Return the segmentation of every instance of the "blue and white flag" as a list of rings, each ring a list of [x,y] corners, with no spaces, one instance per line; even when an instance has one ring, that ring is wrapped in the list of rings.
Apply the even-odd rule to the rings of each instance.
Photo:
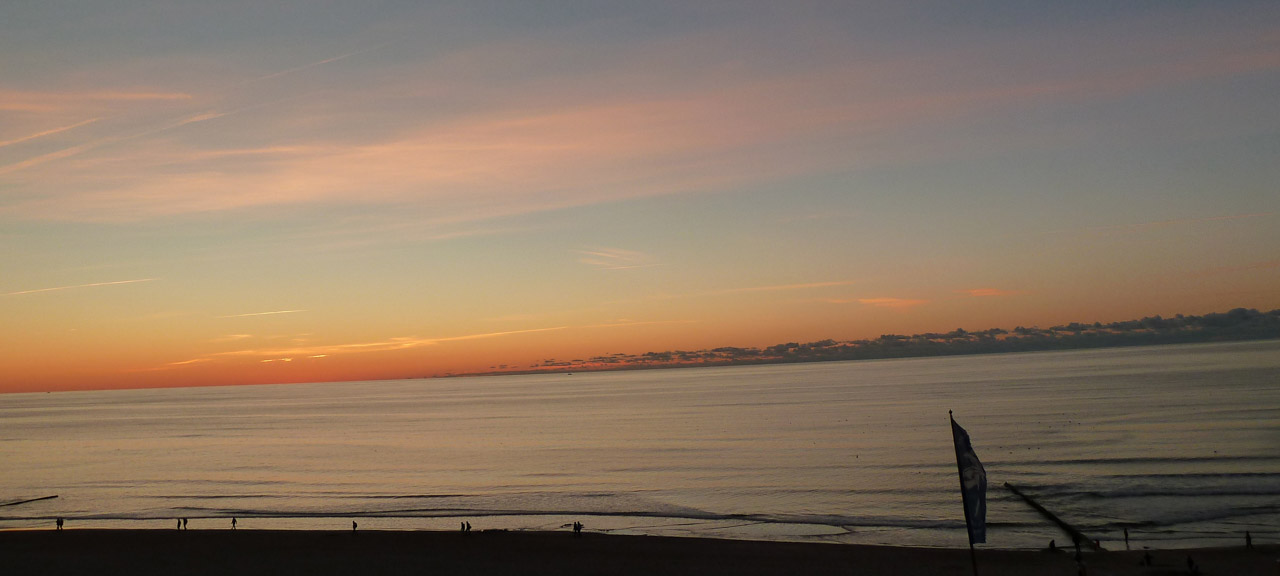
[[[985,471],[972,447],[968,433],[952,419],[951,422],[966,522],[971,546],[975,543],[985,543],[986,479]]]

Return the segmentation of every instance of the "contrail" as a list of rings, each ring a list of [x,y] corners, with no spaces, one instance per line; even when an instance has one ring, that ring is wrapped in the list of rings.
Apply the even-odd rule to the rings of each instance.
[[[274,311],[250,313],[221,316],[216,318],[233,318],[257,316],[272,315],[306,312],[309,310],[282,310],[278,311]]]
[[[395,40],[376,45],[372,47],[324,59],[273,73],[246,81],[245,84],[267,80],[295,73],[304,70],[335,62],[380,49],[394,42]]]
[[[36,293],[66,290],[70,289],[103,286],[127,284],[153,281],[157,278],[146,278],[144,279],[126,280],[120,281],[93,283],[67,286],[53,287],[13,292],[2,294],[0,296],[11,296]]]
[[[70,125],[47,130],[15,139],[0,142],[0,147],[10,146],[11,145],[70,130],[98,121],[101,118],[94,118],[83,121]]]
[[[99,147],[115,144],[160,133],[190,124],[214,119],[243,111],[251,107],[223,112],[211,111],[181,119],[161,127],[143,131],[131,135],[107,137],[52,152],[0,167],[0,175],[11,173],[51,161],[65,159]]]

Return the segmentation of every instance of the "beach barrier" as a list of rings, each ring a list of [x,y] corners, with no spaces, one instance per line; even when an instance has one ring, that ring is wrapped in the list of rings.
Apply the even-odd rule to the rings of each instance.
[[[1013,493],[1021,498],[1037,511],[1060,527],[1064,531],[1074,539],[1072,540],[1088,546],[1095,551],[1101,550],[1101,546],[1094,540],[1089,538],[1076,528],[1063,520],[1033,499],[1008,482],[1003,485]]]
[[[58,498],[58,495],[49,496],[31,499],[5,503],[0,504],[0,507],[9,506],[14,506],[34,502]]]

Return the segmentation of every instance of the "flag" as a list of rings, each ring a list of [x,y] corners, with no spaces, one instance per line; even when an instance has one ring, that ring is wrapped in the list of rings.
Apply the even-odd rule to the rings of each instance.
[[[967,529],[971,545],[975,543],[985,543],[986,479],[985,471],[972,447],[968,433],[952,419],[951,423]]]

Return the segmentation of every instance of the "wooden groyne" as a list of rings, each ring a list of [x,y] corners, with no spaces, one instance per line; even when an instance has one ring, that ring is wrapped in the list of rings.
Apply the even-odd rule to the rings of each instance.
[[[58,495],[49,496],[31,499],[12,502],[6,503],[0,503],[0,507],[13,506],[34,502],[58,498]]]
[[[1094,550],[1101,550],[1101,546],[1094,540],[1089,538],[1076,528],[1063,520],[1033,499],[1008,482],[1003,485],[1013,493],[1021,498],[1034,509],[1053,522],[1069,535],[1083,546],[1087,546]]]

